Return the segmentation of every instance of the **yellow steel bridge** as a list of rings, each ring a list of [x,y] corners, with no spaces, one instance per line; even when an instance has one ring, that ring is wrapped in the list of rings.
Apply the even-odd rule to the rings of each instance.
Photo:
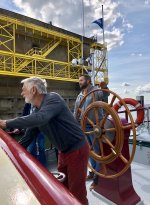
[[[57,31],[37,25],[33,23],[6,15],[0,13],[0,75],[6,75],[27,77],[35,75],[48,79],[59,80],[65,81],[78,82],[78,77],[86,71],[91,72],[91,66],[77,65],[75,66],[71,64],[72,59],[80,59],[82,51],[82,43],[80,37],[75,37],[73,34],[72,36],[62,32]],[[96,52],[96,62],[95,70],[97,71],[96,76],[98,77],[102,76],[105,81],[108,82],[108,72],[107,67],[106,48],[103,44],[95,43],[90,45]],[[35,39],[42,42],[40,47],[36,46],[28,46],[29,39]],[[61,47],[63,47],[63,51],[56,52],[56,48],[57,49]],[[57,56],[64,55],[65,57],[64,59]]]

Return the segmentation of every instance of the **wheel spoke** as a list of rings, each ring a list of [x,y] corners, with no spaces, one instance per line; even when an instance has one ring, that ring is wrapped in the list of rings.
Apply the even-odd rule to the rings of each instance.
[[[122,126],[123,130],[132,129],[132,125],[130,124],[128,125]]]
[[[106,113],[103,118],[100,122],[100,127],[103,127],[107,118],[109,114],[110,113]]]
[[[92,144],[90,147],[91,150],[93,150],[93,148],[96,142],[97,137],[94,137]]]
[[[83,113],[83,110],[80,108],[77,109],[82,113]]]
[[[111,149],[112,153],[115,155],[117,155],[116,151],[112,148]]]
[[[108,129],[103,129],[103,132],[115,132],[116,130],[116,128],[106,128]]]
[[[126,165],[128,162],[128,161],[120,152],[119,156]]]
[[[102,158],[103,158],[104,154],[103,144],[100,138],[99,139],[100,150],[101,154]]]
[[[118,154],[116,152],[113,145],[108,138],[103,135],[103,139],[104,138],[106,142],[111,148],[110,148],[113,154],[116,155]]]
[[[96,124],[99,124],[99,118],[98,111],[95,107],[94,110],[96,120]]]
[[[116,96],[114,95],[109,105],[112,107],[114,102],[116,98]]]
[[[95,107],[94,110],[96,122],[97,125],[99,122],[99,118],[98,111]],[[92,94],[93,98],[93,102],[97,101],[96,100],[94,91]]]
[[[114,146],[111,142],[107,137],[104,136],[106,135],[102,135],[103,138],[109,146],[113,149],[114,149]]]
[[[91,124],[93,128],[95,125],[87,116],[86,119],[90,124],[90,126]],[[78,108],[81,113],[83,113],[83,110],[80,108]]]
[[[102,159],[104,157],[104,153],[103,144],[100,138],[99,137],[100,150]],[[101,166],[102,164],[102,172],[105,176],[107,173],[106,165],[102,163]]]
[[[94,129],[93,131],[83,132],[87,135],[95,134],[95,133]]]
[[[87,121],[91,124],[89,125],[92,125],[93,128],[95,125],[88,117],[86,117]]]

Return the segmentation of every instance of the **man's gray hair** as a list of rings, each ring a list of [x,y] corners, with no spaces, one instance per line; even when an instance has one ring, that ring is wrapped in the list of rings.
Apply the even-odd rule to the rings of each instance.
[[[26,86],[29,86],[29,88],[33,88],[31,87],[35,86],[40,94],[46,94],[47,92],[47,84],[46,80],[39,77],[33,76],[34,77],[30,77],[23,80],[20,82],[24,84],[24,83],[28,85]]]

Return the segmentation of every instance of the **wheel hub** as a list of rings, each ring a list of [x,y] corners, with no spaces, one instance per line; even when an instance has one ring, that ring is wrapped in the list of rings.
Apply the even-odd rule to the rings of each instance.
[[[98,126],[95,126],[94,128],[94,132],[97,138],[101,137],[102,135],[102,128]]]

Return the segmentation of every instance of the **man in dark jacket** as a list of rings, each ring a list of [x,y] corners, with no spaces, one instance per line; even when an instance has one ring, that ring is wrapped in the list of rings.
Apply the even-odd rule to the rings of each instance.
[[[20,140],[20,144],[21,144],[26,148],[32,141],[34,136],[37,136],[37,133],[42,132],[49,137],[50,140],[59,151],[58,170],[66,175],[66,185],[72,194],[76,196],[82,204],[87,205],[88,201],[86,197],[87,193],[85,184],[87,168],[88,157],[89,153],[89,149],[83,133],[78,123],[73,116],[71,112],[68,108],[63,98],[59,94],[52,92],[48,94],[46,89],[47,85],[45,80],[37,77],[31,77],[22,81],[23,85],[21,94],[25,99],[25,103],[31,103],[36,109],[29,115],[9,120],[0,120],[0,128],[27,128],[24,137]]]

